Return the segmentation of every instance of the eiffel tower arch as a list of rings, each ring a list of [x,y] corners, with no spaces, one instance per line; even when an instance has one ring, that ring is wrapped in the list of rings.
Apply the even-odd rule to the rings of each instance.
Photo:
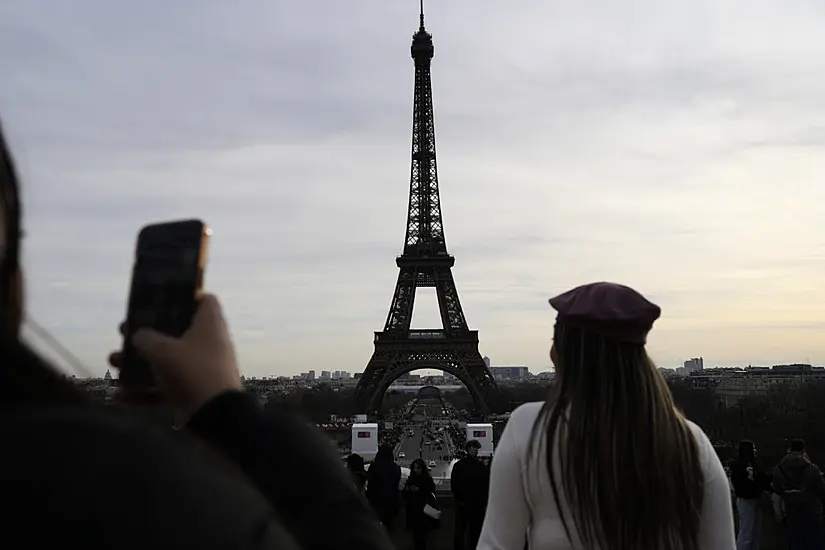
[[[414,370],[427,369],[441,370],[458,378],[468,390],[478,411],[484,415],[488,414],[495,399],[495,383],[489,384],[483,380],[479,384],[479,378],[470,373],[477,372],[483,373],[487,368],[478,350],[478,342],[468,342],[464,345],[445,340],[441,345],[428,345],[426,351],[418,344],[406,345],[400,342],[378,341],[382,332],[376,332],[376,349],[365,371],[374,370],[373,383],[363,384],[364,374],[360,379],[356,395],[362,410],[374,415],[379,411],[385,394],[394,381],[405,374]],[[434,332],[430,331],[412,330],[411,335]],[[488,380],[492,382],[491,375]]]
[[[383,331],[374,333],[375,350],[356,387],[356,399],[358,406],[369,414],[378,413],[385,392],[397,378],[410,371],[421,369],[437,369],[457,377],[467,388],[480,412],[486,415],[497,394],[497,386],[478,349],[478,332],[468,328],[452,273],[455,260],[448,252],[443,228],[437,168],[431,74],[431,61],[434,55],[432,36],[425,29],[422,7],[419,30],[414,34],[411,49],[415,73],[410,189],[406,231],[403,252],[396,260],[399,273],[392,301]],[[422,330],[410,329],[416,293],[418,288],[435,288],[442,327]]]

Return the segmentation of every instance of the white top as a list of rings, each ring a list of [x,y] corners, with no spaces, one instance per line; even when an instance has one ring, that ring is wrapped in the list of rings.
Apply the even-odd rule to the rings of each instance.
[[[513,411],[496,449],[492,465],[488,506],[477,550],[524,550],[526,534],[530,550],[586,550],[572,532],[574,542],[568,540],[555,503],[544,458],[528,461],[531,431],[543,403],[527,403]],[[736,550],[731,497],[727,478],[721,463],[708,438],[698,426],[688,421],[697,441],[705,482],[705,491],[700,521],[699,548],[703,550]],[[534,452],[544,456],[544,442],[533,446]],[[563,494],[559,492],[561,506],[566,507]],[[570,518],[570,511],[565,508],[565,517]],[[622,505],[617,498],[616,505]]]

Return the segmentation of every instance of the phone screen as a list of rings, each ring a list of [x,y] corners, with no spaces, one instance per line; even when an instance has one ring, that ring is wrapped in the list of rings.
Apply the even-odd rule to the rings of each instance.
[[[130,344],[131,337],[139,328],[151,328],[171,336],[181,336],[189,327],[195,312],[202,284],[206,245],[209,232],[205,225],[199,220],[150,225],[144,228],[138,236],[127,315],[127,332],[124,343],[124,359],[120,376],[121,384],[136,386],[154,386],[150,365],[138,356]]]

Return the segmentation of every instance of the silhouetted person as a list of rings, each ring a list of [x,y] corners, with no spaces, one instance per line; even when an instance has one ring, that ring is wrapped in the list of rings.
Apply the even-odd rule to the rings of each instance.
[[[347,469],[350,473],[353,482],[359,494],[365,498],[366,498],[367,483],[368,478],[363,457],[357,453],[353,453],[348,456],[346,460]]]
[[[261,550],[393,548],[386,533],[360,498],[324,435],[300,418],[283,411],[264,412],[254,397],[243,392],[234,350],[219,303],[214,296],[204,296],[189,330],[179,339],[148,330],[139,331],[132,340],[139,354],[150,363],[167,403],[184,429],[176,431],[153,426],[122,411],[92,403],[19,339],[23,300],[19,247],[21,220],[16,178],[10,156],[0,135],[0,366],[0,442],[0,486],[7,505],[3,515],[3,536],[26,548],[138,549],[224,548]],[[109,360],[117,368],[122,358],[117,353]],[[46,523],[33,529],[38,517]]]
[[[438,522],[424,513],[425,506],[435,504],[435,484],[423,459],[417,458],[412,461],[410,472],[403,490],[403,496],[405,503],[406,526],[412,535],[415,550],[426,550],[428,533],[438,527]]]
[[[477,456],[481,446],[477,440],[470,440],[465,444],[466,456],[454,464],[451,475],[451,488],[456,506],[454,530],[454,550],[467,550],[476,548],[480,536],[487,504],[489,486],[490,470]]]
[[[805,442],[797,438],[791,444],[789,452],[774,469],[773,490],[782,497],[791,550],[825,550],[825,523],[823,523],[823,506],[822,502],[825,497],[825,482],[818,467],[811,463],[805,452]]]
[[[661,309],[629,287],[608,283],[594,283],[573,289],[549,300],[557,314],[550,356],[557,376],[545,403],[526,403],[513,411],[497,445],[491,473],[489,501],[478,550],[523,550],[526,536],[530,549],[730,550],[734,548],[733,518],[727,477],[710,441],[698,426],[685,419],[675,407],[666,382],[645,349],[646,337]]]
[[[368,473],[369,484],[368,482],[367,496],[379,518],[388,531],[392,530],[396,518],[398,514],[400,501],[400,491],[401,469],[394,459],[391,446],[383,445],[379,447],[375,458],[371,464]]]
[[[759,550],[761,542],[762,520],[762,508],[760,500],[763,492],[770,490],[770,480],[758,466],[756,462],[757,449],[752,441],[745,440],[739,443],[737,458],[731,463],[731,482],[733,486],[736,498],[736,506],[739,517],[739,527],[736,543],[737,550]]]

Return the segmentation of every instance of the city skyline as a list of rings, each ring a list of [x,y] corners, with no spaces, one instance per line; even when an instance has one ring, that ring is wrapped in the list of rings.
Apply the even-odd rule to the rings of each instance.
[[[649,337],[649,354],[664,368],[701,354],[707,366],[825,362],[823,202],[825,108],[819,105],[825,82],[825,11],[815,1],[782,6],[767,2],[702,3],[637,0],[621,7],[601,0],[583,5],[522,0],[517,8],[487,0],[428,3],[426,24],[434,36],[433,80],[439,167],[447,247],[456,258],[454,274],[469,325],[480,332],[482,354],[538,372],[547,370],[554,317],[546,299],[584,281],[611,280],[634,286],[662,307],[664,313]],[[124,313],[135,233],[146,222],[198,215],[214,228],[205,286],[221,296],[246,376],[277,375],[304,369],[362,371],[372,351],[372,333],[383,326],[397,272],[393,259],[401,250],[407,204],[413,73],[408,41],[417,27],[418,2],[320,1],[314,4],[237,2],[225,7],[149,1],[129,7],[93,0],[69,7],[35,0],[0,6],[6,83],[0,90],[0,112],[23,179],[26,275],[30,314],[100,376],[107,353],[120,345],[116,328]],[[421,291],[414,324],[425,329],[439,320],[434,298]]]
[[[245,375],[243,377],[251,380],[258,379],[275,379],[308,380],[319,382],[327,380],[331,381],[354,380],[363,373],[359,371],[336,371],[320,368],[311,368],[303,371],[287,371],[277,374],[255,374]],[[776,366],[787,367],[792,365],[787,364],[783,365],[714,365],[699,369],[713,374],[719,369],[733,371],[744,371],[750,369],[770,369]],[[455,377],[443,371],[430,369],[411,370],[407,375],[416,375],[422,377]],[[536,372],[525,365],[490,365],[494,368],[501,368],[509,369],[527,367],[530,375],[534,377],[554,372],[552,368]],[[110,377],[116,375],[116,369],[108,368],[103,373],[90,373],[89,378],[97,378],[104,377],[108,372]],[[682,365],[675,365],[671,366],[657,365],[662,369],[675,372],[685,370]],[[810,366],[816,369],[825,367],[821,365],[811,365],[806,363],[802,365]],[[393,384],[402,381],[400,376]],[[313,378],[304,378],[312,373]],[[85,378],[88,376],[82,375],[77,378]],[[324,377],[325,372],[328,376]]]

